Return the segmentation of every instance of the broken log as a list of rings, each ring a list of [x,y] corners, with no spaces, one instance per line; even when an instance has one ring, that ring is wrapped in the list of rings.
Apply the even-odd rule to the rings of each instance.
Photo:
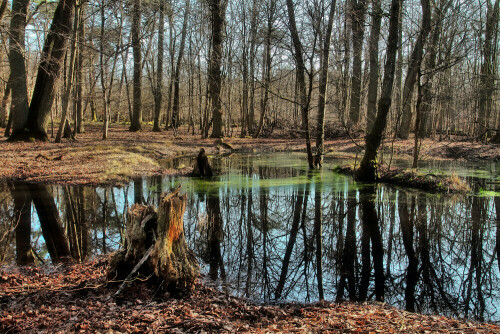
[[[186,294],[193,288],[195,280],[199,274],[199,266],[194,254],[188,247],[185,239],[183,225],[183,216],[185,211],[187,199],[186,195],[179,195],[179,187],[171,193],[165,196],[159,205],[158,212],[154,207],[138,204],[134,204],[129,210],[127,216],[127,222],[124,248],[112,257],[108,274],[108,278],[115,280],[125,280],[117,293],[118,295],[128,283],[138,278],[145,279],[165,292],[173,294]]]
[[[193,176],[206,177],[212,177],[214,174],[210,165],[208,161],[208,158],[204,149],[202,147],[196,159],[195,165],[192,174]]]

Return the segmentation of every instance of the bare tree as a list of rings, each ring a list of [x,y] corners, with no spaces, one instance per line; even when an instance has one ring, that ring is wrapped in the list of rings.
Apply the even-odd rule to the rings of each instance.
[[[225,21],[225,15],[228,2],[227,0],[210,0],[209,3],[212,29],[211,34],[211,46],[208,76],[209,93],[212,104],[212,118],[213,130],[210,138],[219,138],[223,137],[222,113],[223,113],[221,101],[221,91],[222,79],[221,74],[222,52],[223,40],[224,38],[223,33]]]
[[[374,124],[371,131],[367,135],[365,139],[365,151],[359,168],[356,172],[356,177],[358,180],[372,182],[377,179],[377,170],[378,166],[377,157],[378,150],[387,124],[387,116],[391,106],[397,48],[398,46],[398,38],[399,18],[402,0],[392,0],[389,22],[389,33],[387,43],[386,61],[384,68],[384,77],[382,85],[381,95],[379,100],[377,113]]]
[[[429,0],[421,0],[422,14],[422,19],[420,31],[412,52],[404,85],[403,90],[402,102],[401,119],[400,125],[398,129],[397,136],[401,139],[407,139],[409,135],[410,131],[412,117],[411,110],[412,98],[413,92],[422,61],[424,52],[424,47],[428,35],[431,29],[431,9]]]
[[[299,94],[299,101],[302,119],[302,128],[305,136],[306,142],[307,157],[309,166],[312,170],[314,167],[314,161],[311,144],[309,128],[309,121],[308,117],[310,97],[307,94],[305,73],[306,69],[303,54],[303,48],[298,33],[295,17],[295,10],[292,0],[286,0],[287,7],[289,28],[291,34],[294,51],[294,56],[296,67],[296,79],[298,84]]]
[[[329,61],[330,57],[330,47],[336,3],[336,0],[332,0],[329,4],[330,8],[325,36],[324,37],[320,65],[319,91],[318,100],[317,128],[316,147],[316,157],[315,161],[316,166],[321,167],[323,163],[324,149],[324,130],[325,108],[328,84]]]
[[[48,141],[46,130],[56,90],[55,88],[60,75],[62,64],[66,50],[67,41],[72,27],[72,21],[76,0],[60,0],[55,10],[51,26],[47,36],[45,39],[35,84],[27,118],[24,128],[16,131],[11,136],[11,140],[28,140],[32,138],[36,140]]]
[[[366,8],[367,7],[366,0],[351,0],[351,24],[352,34],[353,66],[351,81],[351,91],[349,117],[349,125],[355,127],[359,126],[360,115],[362,68],[362,53],[363,49],[364,27]]]
[[[142,106],[141,102],[142,80],[142,62],[140,33],[141,13],[141,0],[133,0],[132,21],[132,27],[131,31],[132,39],[132,44],[134,63],[133,90],[133,113],[131,123],[129,130],[134,132],[142,129]]]
[[[27,9],[29,4],[29,0],[14,0],[12,3],[12,14],[10,26],[9,55],[10,70],[9,87],[12,90],[11,109],[9,120],[12,125],[14,138],[19,133],[24,131],[24,127],[28,117],[28,98],[26,70],[24,54],[25,54],[25,34]]]

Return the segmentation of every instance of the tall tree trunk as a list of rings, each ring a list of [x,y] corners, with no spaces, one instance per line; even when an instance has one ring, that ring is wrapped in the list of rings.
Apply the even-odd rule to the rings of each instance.
[[[498,34],[499,12],[499,0],[496,0],[494,4],[487,0],[487,17],[485,30],[484,45],[482,52],[483,54],[483,59],[481,69],[479,88],[479,99],[478,103],[479,107],[476,131],[476,135],[479,139],[487,134],[487,130],[489,127],[491,110],[493,105],[493,93],[495,89],[495,71],[498,58],[495,51],[495,44],[497,39],[494,35]]]
[[[451,5],[451,2],[446,0],[441,0],[440,5],[435,11],[435,16],[433,20],[431,39],[427,49],[427,56],[424,64],[425,68],[424,74],[422,76],[422,82],[421,110],[416,112],[420,114],[419,126],[415,128],[417,137],[417,130],[418,132],[418,137],[428,137],[431,132],[431,124],[430,124],[433,99],[432,96],[432,80],[436,71],[436,62],[439,49],[439,44],[444,16],[445,16],[448,9]]]
[[[14,0],[12,3],[12,14],[10,26],[9,54],[10,72],[9,84],[12,92],[11,105],[11,111],[10,115],[12,119],[13,139],[18,134],[24,132],[24,127],[28,118],[28,99],[26,71],[24,53],[25,55],[25,34],[27,9],[29,5],[29,0]]]
[[[80,3],[80,20],[78,28],[78,43],[76,79],[76,108],[75,127],[74,132],[77,134],[83,133],[84,129],[83,114],[84,114],[83,101],[84,75],[83,69],[84,59],[85,30],[85,2]]]
[[[431,9],[429,0],[421,0],[422,14],[422,20],[420,32],[412,52],[404,85],[403,90],[401,117],[401,121],[397,133],[398,138],[403,139],[407,139],[409,136],[412,117],[411,110],[413,90],[414,90],[418,72],[419,72],[423,57],[425,43],[428,35],[431,29]]]
[[[350,107],[349,114],[349,123],[350,127],[358,127],[360,118],[361,87],[362,71],[362,58],[364,31],[364,25],[366,9],[366,0],[351,0],[351,20],[352,32],[353,66],[351,85]]]
[[[268,108],[269,92],[270,83],[271,79],[271,65],[272,60],[271,55],[271,41],[274,21],[274,17],[276,8],[276,1],[272,0],[269,3],[268,14],[267,27],[265,39],[265,46],[264,59],[263,63],[265,67],[263,71],[264,80],[263,85],[264,92],[261,103],[261,109],[259,121],[258,126],[255,131],[253,135],[254,138],[257,138],[261,133],[264,121],[265,113]]]
[[[213,138],[219,138],[223,137],[223,120],[222,115],[223,113],[221,101],[221,91],[222,79],[221,74],[222,52],[223,41],[224,37],[223,33],[225,22],[225,15],[228,2],[227,0],[212,0],[209,2],[212,28],[211,36],[212,40],[210,57],[208,78],[209,82],[209,92],[212,104],[212,116],[213,130],[210,137]]]
[[[369,82],[368,93],[367,116],[367,133],[371,131],[376,115],[376,108],[378,92],[379,66],[379,62],[378,58],[379,54],[379,41],[381,26],[381,22],[383,13],[380,0],[372,0],[372,23],[369,44],[369,61],[370,65]]]
[[[309,129],[309,121],[308,117],[309,105],[310,100],[309,99],[306,92],[305,65],[302,51],[303,49],[300,41],[296,24],[294,6],[292,0],[286,0],[288,16],[289,26],[294,49],[294,55],[296,66],[296,76],[299,88],[300,105],[302,120],[302,127],[305,135],[306,143],[307,157],[309,166],[312,170],[314,167],[314,161],[312,151]]]
[[[158,7],[159,15],[158,40],[157,70],[156,87],[154,94],[154,119],[153,132],[161,132],[160,121],[161,111],[163,99],[163,71],[164,49],[164,38],[165,2],[162,0],[159,3],[159,9]]]
[[[315,165],[318,167],[322,167],[324,154],[324,132],[325,106],[328,84],[328,76],[330,53],[330,48],[333,25],[333,21],[335,13],[336,0],[332,0],[330,3],[330,10],[328,18],[326,35],[324,36],[323,47],[321,57],[320,71],[319,88],[318,103],[317,126],[316,149],[316,154]]]
[[[2,1],[0,5],[0,20],[2,19],[6,11],[6,10],[8,4],[8,0],[2,0]]]
[[[26,265],[31,264],[35,261],[32,253],[31,238],[31,207],[32,199],[29,190],[29,186],[27,186],[21,182],[15,182],[13,183],[9,183],[10,192],[14,201],[14,220],[16,240],[16,263],[19,265]]]
[[[7,109],[8,100],[9,100],[11,94],[10,81],[8,80],[5,87],[3,94],[2,100],[0,106],[0,127],[7,127],[7,123],[11,122],[9,115],[10,113]],[[8,132],[6,131],[5,135],[6,137],[10,136],[10,131]]]
[[[68,111],[71,94],[71,92],[73,85],[75,64],[76,52],[76,47],[77,35],[79,19],[79,10],[76,10],[74,18],[74,23],[71,41],[70,54],[70,59],[67,72],[67,77],[66,84],[62,98],[62,111],[61,120],[56,137],[55,142],[60,143],[62,137],[64,125],[70,122],[67,118]]]
[[[185,4],[183,23],[181,35],[181,39],[175,72],[174,77],[174,91],[173,102],[171,125],[175,130],[179,125],[180,103],[180,70],[184,53],[185,43],[187,31],[188,20],[188,16],[190,9],[190,2],[191,1],[187,0]]]
[[[254,106],[255,98],[255,62],[256,56],[257,34],[258,26],[257,19],[261,1],[259,0],[253,0],[252,3],[251,23],[250,32],[249,69],[249,94],[250,92],[249,101],[249,106],[247,124],[249,135],[253,135],[255,128],[255,104]]]
[[[103,121],[102,138],[103,140],[107,139],[108,135],[109,109],[108,111],[106,80],[106,72],[107,62],[104,61],[105,26],[105,5],[103,0],[101,7],[101,18],[100,41],[100,48],[99,59],[100,75],[102,92],[103,114]],[[134,68],[134,74],[135,72],[135,66]]]
[[[29,186],[31,195],[39,218],[40,224],[47,248],[53,262],[58,262],[70,260],[71,255],[68,241],[61,223],[60,215],[53,196],[50,192],[48,186],[44,185],[33,184]]]
[[[134,64],[133,79],[133,116],[129,130],[134,132],[142,129],[142,107],[141,102],[142,80],[141,76],[142,72],[141,53],[140,27],[141,19],[141,0],[134,0],[133,5],[132,29],[131,29]]]
[[[384,69],[384,77],[382,85],[381,95],[378,104],[377,115],[372,129],[367,135],[365,141],[365,151],[359,168],[356,172],[356,177],[358,180],[372,182],[377,179],[377,166],[378,168],[377,155],[378,151],[387,123],[387,117],[392,101],[392,93],[394,77],[396,56],[398,44],[398,36],[399,18],[402,0],[392,0],[389,23],[389,33],[387,45],[386,58]]]
[[[34,89],[24,130],[20,130],[11,136],[11,140],[28,140],[32,138],[36,140],[49,141],[46,130],[50,117],[51,109],[56,91],[56,87],[60,74],[63,60],[65,55],[67,43],[72,26],[72,21],[76,0],[60,0],[55,10],[51,26],[44,43]]]

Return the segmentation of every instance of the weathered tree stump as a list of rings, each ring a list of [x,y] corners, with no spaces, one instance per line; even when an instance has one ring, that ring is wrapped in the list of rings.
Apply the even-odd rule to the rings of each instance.
[[[202,147],[196,159],[195,165],[192,174],[193,176],[208,177],[212,177],[214,174],[210,165],[208,161],[208,158],[203,148]]]
[[[151,206],[136,204],[129,209],[127,223],[124,249],[115,254],[111,261],[108,275],[110,279],[126,280],[117,293],[119,294],[127,282],[138,276],[149,277],[148,282],[160,285],[164,291],[175,294],[183,294],[189,292],[194,285],[195,280],[199,273],[199,266],[194,254],[188,247],[184,236],[183,223],[183,216],[186,207],[187,195],[179,195],[179,187],[170,194],[166,195],[161,202],[157,211]]]

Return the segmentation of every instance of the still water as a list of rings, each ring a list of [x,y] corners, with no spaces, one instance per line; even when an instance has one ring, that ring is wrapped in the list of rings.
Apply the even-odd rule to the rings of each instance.
[[[288,301],[315,302],[323,296],[325,300],[381,300],[404,309],[500,322],[500,196],[500,164],[429,163],[423,167],[434,173],[456,174],[468,179],[475,194],[469,196],[434,194],[382,185],[359,185],[348,177],[332,173],[331,168],[340,162],[327,160],[323,171],[308,171],[303,154],[281,154],[236,155],[211,159],[214,169],[219,176],[209,179],[172,176],[164,177],[139,178],[124,187],[99,188],[56,186],[18,186],[16,195],[6,184],[0,185],[0,256],[3,263],[15,263],[16,249],[30,244],[38,261],[49,262],[59,238],[68,238],[72,256],[81,260],[114,251],[121,246],[127,208],[135,202],[156,205],[162,193],[180,184],[189,197],[184,219],[186,240],[196,254],[208,282],[233,295],[244,296],[258,302]],[[28,211],[31,230],[14,231],[19,219],[12,195],[20,199],[32,196],[34,200]],[[63,227],[58,233],[36,209],[49,207],[54,204]],[[177,169],[193,164],[189,158],[166,162]]]

